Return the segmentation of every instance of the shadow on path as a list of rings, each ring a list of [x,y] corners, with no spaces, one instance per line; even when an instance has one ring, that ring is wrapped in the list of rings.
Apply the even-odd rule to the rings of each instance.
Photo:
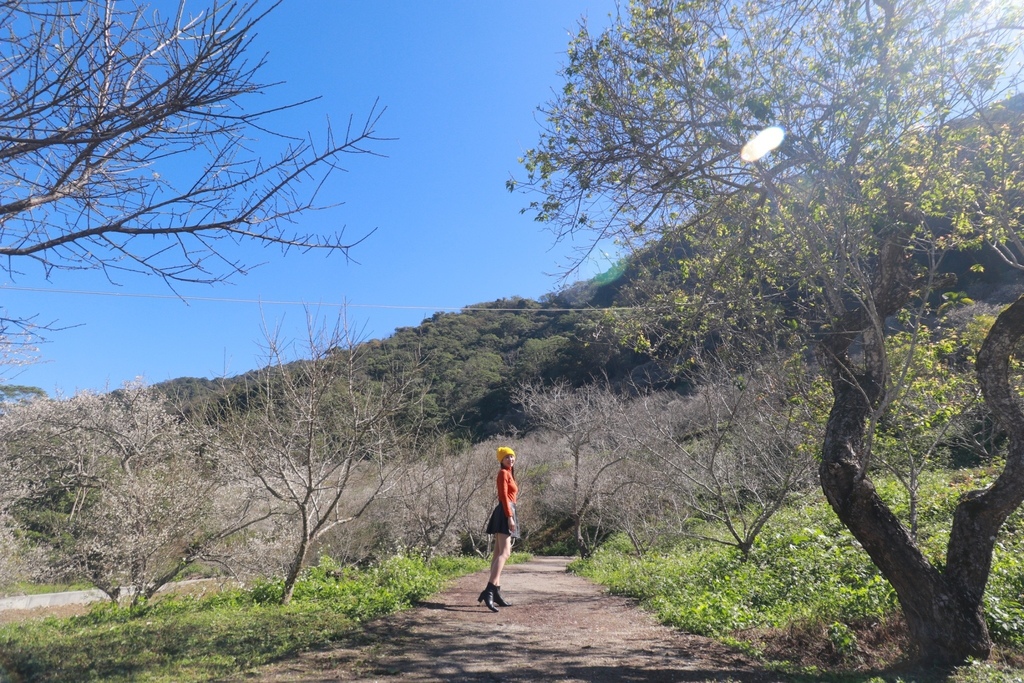
[[[524,564],[507,567],[503,576],[503,595],[514,604],[495,614],[475,602],[487,579],[484,572],[465,577],[417,608],[382,619],[367,626],[365,647],[327,649],[244,676],[249,681],[421,681],[425,682],[454,681],[547,681],[599,683],[617,681],[641,683],[716,681],[730,680],[739,683],[763,683],[786,680],[759,668],[755,663],[715,641],[686,634],[661,626],[627,599],[606,595],[601,587],[565,571],[570,558],[539,557]]]

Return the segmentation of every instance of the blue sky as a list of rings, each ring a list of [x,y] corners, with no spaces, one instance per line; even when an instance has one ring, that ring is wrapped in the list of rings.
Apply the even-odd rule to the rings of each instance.
[[[5,375],[8,382],[41,387],[52,395],[113,388],[140,375],[152,383],[174,378],[232,376],[259,366],[263,325],[280,328],[285,337],[301,337],[305,328],[303,303],[331,318],[346,301],[349,320],[368,337],[387,337],[396,327],[414,325],[438,311],[511,296],[537,297],[560,287],[559,275],[573,245],[553,245],[552,235],[519,210],[529,199],[506,191],[505,180],[521,171],[516,158],[537,141],[541,123],[537,110],[558,88],[568,40],[583,17],[591,28],[605,26],[615,0],[548,0],[425,2],[373,0],[287,0],[263,24],[252,51],[269,53],[262,81],[286,83],[267,92],[266,104],[323,96],[291,114],[276,127],[299,133],[321,134],[328,118],[337,129],[351,116],[364,117],[377,99],[386,108],[378,133],[394,139],[374,147],[387,158],[355,157],[344,159],[347,172],[332,177],[322,201],[342,206],[302,217],[298,231],[344,227],[351,237],[377,230],[346,259],[247,247],[231,252],[249,262],[267,262],[250,274],[214,287],[183,287],[184,303],[153,277],[125,277],[113,286],[97,273],[55,273],[48,282],[26,267],[25,275],[3,282],[3,302],[9,316],[29,316],[66,328],[49,334],[36,363]],[[608,261],[587,264],[587,276],[608,268]]]

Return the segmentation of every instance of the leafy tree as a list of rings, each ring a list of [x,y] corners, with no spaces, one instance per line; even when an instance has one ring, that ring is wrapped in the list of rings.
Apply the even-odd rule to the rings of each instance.
[[[892,585],[899,598],[918,658],[944,664],[989,655],[991,643],[983,612],[983,597],[998,531],[1024,498],[1024,418],[1008,380],[1009,356],[1024,331],[1024,298],[999,315],[977,357],[977,371],[985,402],[1009,437],[1009,452],[1002,475],[990,487],[965,494],[957,507],[943,564],[933,564],[878,494],[870,476],[875,428],[908,376],[895,372],[885,342],[907,305],[949,285],[934,266],[951,250],[987,244],[1010,266],[1021,265],[1020,192],[1023,171],[1021,100],[1008,97],[1020,81],[1011,58],[1020,47],[1021,7],[983,0],[794,0],[771,4],[735,0],[635,0],[610,28],[594,35],[584,27],[570,45],[562,93],[546,108],[549,124],[525,159],[527,187],[540,195],[531,208],[562,237],[580,233],[639,247],[658,238],[678,247],[680,286],[668,291],[648,314],[673,339],[764,344],[760,331],[791,329],[790,346],[810,338],[831,386],[833,403],[823,434],[819,478],[832,507]],[[658,347],[638,326],[637,343]]]
[[[8,384],[0,384],[0,402],[9,403],[18,403],[27,401],[36,398],[42,398],[46,397],[46,392],[37,387],[31,386]]]
[[[252,108],[254,97],[266,88],[257,78],[264,58],[248,59],[254,33],[277,2],[214,3],[192,14],[183,0],[166,16],[136,0],[12,0],[0,3],[0,250],[6,272],[13,276],[25,262],[36,262],[47,276],[57,270],[99,269],[111,280],[127,272],[154,274],[172,286],[182,281],[216,282],[249,267],[229,254],[230,243],[248,240],[289,249],[346,252],[353,242],[339,234],[292,234],[288,225],[298,214],[316,205],[316,190],[343,154],[368,152],[381,112],[375,106],[362,124],[350,122],[340,134],[329,129],[321,143],[304,136],[275,136],[283,143],[277,152],[253,152],[252,139],[267,139],[270,114],[284,107],[279,102],[262,111]],[[299,192],[302,180],[313,180],[308,193]]]
[[[951,359],[959,341],[955,329],[933,329],[918,323],[909,331],[902,331],[892,334],[887,341],[887,352],[897,372],[903,374],[904,380],[895,383],[894,398],[880,418],[875,435],[875,449],[879,464],[895,476],[907,491],[909,498],[908,525],[911,536],[918,537],[921,474],[945,453],[956,436],[965,415],[971,415],[981,398],[972,374],[957,366]]]
[[[962,401],[964,409],[955,415],[954,424],[948,432],[946,444],[950,465],[967,464],[973,466],[984,465],[1004,454],[1007,436],[997,423],[985,404],[976,398],[973,402]],[[966,374],[971,370],[971,363],[1002,307],[988,304],[976,304],[959,310],[945,317],[954,322],[954,329],[946,341],[949,354],[943,358],[944,363],[954,367]],[[1014,360],[1014,374],[1018,374],[1020,358]],[[978,388],[959,385],[963,388]]]
[[[622,345],[609,324],[595,312],[563,310],[568,304],[553,297],[543,304],[519,297],[476,305],[460,313],[437,313],[417,327],[401,328],[388,340],[370,342],[366,361],[370,375],[383,380],[394,367],[420,365],[426,390],[425,416],[436,429],[456,432],[479,441],[521,426],[521,417],[510,398],[516,386],[526,383],[554,384],[563,381],[577,387],[594,381],[596,377],[608,377],[618,382],[628,375],[638,362],[638,356]]]

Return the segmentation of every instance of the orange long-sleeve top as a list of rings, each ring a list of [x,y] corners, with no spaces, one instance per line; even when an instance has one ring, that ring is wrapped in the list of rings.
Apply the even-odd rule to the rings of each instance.
[[[502,467],[497,476],[497,491],[499,502],[507,518],[512,519],[512,506],[516,501],[516,497],[519,490],[511,469]]]

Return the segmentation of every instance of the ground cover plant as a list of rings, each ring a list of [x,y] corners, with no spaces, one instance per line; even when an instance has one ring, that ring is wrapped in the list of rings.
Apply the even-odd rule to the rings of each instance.
[[[290,605],[280,605],[283,580],[262,581],[247,589],[228,590],[205,598],[170,597],[131,608],[118,608],[105,602],[82,616],[19,623],[0,628],[0,680],[65,681],[173,681],[177,683],[213,680],[296,654],[302,651],[358,637],[362,622],[409,606],[442,588],[448,579],[486,568],[487,561],[480,558],[437,558],[427,561],[417,557],[396,557],[364,569],[342,568],[328,558],[302,574]],[[521,553],[512,561],[524,561]]]
[[[906,634],[894,591],[820,495],[800,500],[779,512],[746,559],[733,548],[688,540],[638,557],[624,536],[614,537],[588,559],[574,562],[570,569],[608,586],[612,592],[636,598],[664,623],[694,633],[716,637],[756,653],[788,672],[820,675],[857,675],[852,680],[870,680],[879,672],[889,672],[884,680],[922,680],[914,676],[900,678]],[[1021,680],[1024,675],[1024,538],[1016,532],[1024,518],[1018,511],[1009,521],[1008,532],[999,536],[985,600],[988,625],[997,648],[991,664],[958,668],[951,681]],[[924,477],[919,515],[921,545],[939,565],[949,533],[948,512],[962,493],[992,478],[987,470],[932,471]],[[898,514],[909,514],[909,496],[899,483],[882,479],[878,489]]]

